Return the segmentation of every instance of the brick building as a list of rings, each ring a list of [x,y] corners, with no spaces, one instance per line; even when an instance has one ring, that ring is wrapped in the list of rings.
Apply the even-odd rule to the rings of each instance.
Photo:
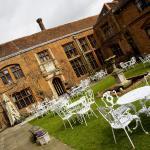
[[[22,114],[25,113],[27,107],[30,107],[31,104],[42,99],[45,96],[50,97],[54,96],[56,97],[61,95],[65,93],[67,89],[74,85],[79,83],[80,80],[86,78],[90,73],[95,71],[101,67],[101,62],[103,61],[100,56],[99,52],[96,48],[96,42],[93,36],[93,26],[96,22],[97,16],[93,16],[88,18],[70,23],[46,30],[42,22],[42,19],[38,19],[37,21],[41,29],[41,32],[25,37],[8,42],[0,45],[0,94],[5,93],[10,96],[12,100]],[[1,110],[0,115],[2,116],[3,112]]]
[[[97,42],[99,48],[104,58],[105,59],[113,55],[116,55],[118,59],[116,60],[124,59],[124,58],[132,55],[136,56],[140,55],[144,53],[150,53],[150,9],[149,0],[115,0],[110,3],[108,3],[104,4],[103,8],[100,13],[97,20],[96,24],[94,26],[94,32]]]

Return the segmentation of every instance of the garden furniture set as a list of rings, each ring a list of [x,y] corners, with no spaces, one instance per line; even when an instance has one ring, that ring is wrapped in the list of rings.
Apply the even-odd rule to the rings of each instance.
[[[146,104],[148,100],[149,102],[150,100],[150,86],[148,85],[132,90],[129,92],[119,97],[115,91],[108,91],[103,94],[102,99],[105,105],[105,107],[99,107],[98,110],[100,113],[110,125],[111,126],[114,139],[114,140],[116,144],[116,141],[114,129],[123,129],[125,132],[133,148],[135,149],[135,147],[128,133],[128,131],[131,132],[137,128],[140,123],[141,127],[145,134],[149,134],[148,133],[144,128],[141,121],[140,114],[143,113],[147,115],[149,118],[150,114],[150,107]],[[141,108],[141,109],[137,111],[135,105],[132,103],[137,101],[139,101]],[[136,123],[135,127],[132,129],[131,130],[129,126],[132,121],[135,121]]]

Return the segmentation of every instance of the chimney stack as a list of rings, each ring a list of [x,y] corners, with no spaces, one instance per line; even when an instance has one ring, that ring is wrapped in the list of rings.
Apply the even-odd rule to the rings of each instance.
[[[39,18],[36,20],[40,27],[41,31],[45,30],[45,27],[43,23],[41,18]]]

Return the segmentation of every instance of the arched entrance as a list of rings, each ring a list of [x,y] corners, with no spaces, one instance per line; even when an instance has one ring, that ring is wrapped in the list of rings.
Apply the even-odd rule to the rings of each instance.
[[[62,82],[60,78],[56,77],[57,78],[54,78],[52,82],[55,89],[58,95],[59,96],[64,94],[65,93],[65,89]]]

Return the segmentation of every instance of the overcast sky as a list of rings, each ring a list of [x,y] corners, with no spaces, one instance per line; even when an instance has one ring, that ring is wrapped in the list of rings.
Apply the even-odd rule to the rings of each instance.
[[[59,25],[73,21],[97,14],[99,13],[101,9],[104,2],[112,1],[110,0],[0,0],[0,43],[2,43],[21,37],[35,33],[40,31],[40,29],[36,21],[37,18],[41,17],[43,20],[45,27],[48,28],[54,27]]]

